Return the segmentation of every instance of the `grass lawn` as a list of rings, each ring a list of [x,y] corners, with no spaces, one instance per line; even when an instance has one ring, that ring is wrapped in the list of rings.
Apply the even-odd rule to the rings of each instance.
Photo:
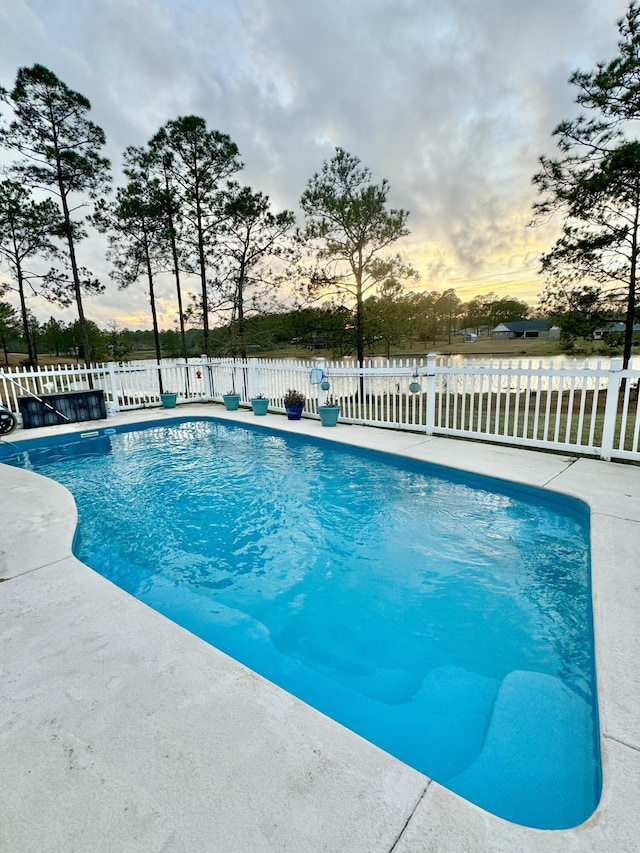
[[[532,338],[524,339],[508,339],[481,337],[474,342],[465,343],[461,336],[454,336],[450,344],[445,340],[440,340],[435,343],[413,342],[401,348],[392,349],[391,358],[401,359],[408,358],[421,358],[430,352],[436,352],[443,356],[450,355],[459,355],[469,358],[503,358],[522,359],[557,356],[564,356],[568,359],[600,356],[608,358],[611,354],[601,341],[580,341],[577,348],[570,352],[562,352],[558,341]],[[328,360],[340,360],[332,350],[313,350],[293,345],[288,345],[282,348],[251,353],[254,357],[271,359],[286,358],[309,360],[322,357]],[[64,356],[40,355],[39,365],[78,363],[74,357]],[[138,352],[131,352],[125,360],[151,360],[155,357],[151,351],[146,350]],[[9,366],[18,367],[26,358],[25,353],[9,353]],[[371,349],[366,352],[366,358],[386,358],[386,351]],[[640,347],[635,346],[633,354],[640,354]]]
[[[601,447],[606,393],[602,391],[595,400],[592,390],[574,394],[572,399],[565,389],[559,400],[557,391],[526,394],[522,392],[517,400],[515,394],[493,393],[460,394],[436,399],[436,429],[471,430],[477,435],[500,436],[568,444],[577,447]],[[355,397],[343,401],[343,416],[394,424],[413,423],[417,426],[426,424],[426,395],[401,395],[368,395],[364,409],[358,407]],[[635,413],[638,406],[637,397],[632,393],[626,419],[623,412],[623,402],[621,396],[616,419],[614,446],[619,447],[621,429],[625,431],[623,450],[634,450]]]

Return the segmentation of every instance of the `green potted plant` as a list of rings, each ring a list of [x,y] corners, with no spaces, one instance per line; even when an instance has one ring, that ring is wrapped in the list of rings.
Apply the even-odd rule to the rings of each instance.
[[[239,407],[240,398],[240,394],[236,393],[236,392],[232,390],[223,395],[223,400],[227,411],[237,411]]]
[[[177,392],[167,391],[160,394],[161,401],[164,408],[175,408],[177,401]]]
[[[259,394],[251,399],[251,403],[254,414],[258,416],[263,416],[267,414],[269,402],[269,399],[263,396],[263,394]]]
[[[337,424],[340,411],[340,403],[331,396],[326,398],[325,403],[318,406],[318,410],[322,426],[329,427],[335,427]]]
[[[283,401],[288,420],[300,420],[304,406],[305,400],[305,395],[302,393],[294,389],[288,389],[283,397]]]

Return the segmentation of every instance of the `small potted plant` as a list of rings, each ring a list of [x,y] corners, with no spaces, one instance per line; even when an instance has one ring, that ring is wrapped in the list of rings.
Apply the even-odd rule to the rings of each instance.
[[[168,391],[160,393],[160,397],[163,407],[168,409],[176,407],[177,399],[177,392]]]
[[[336,427],[340,411],[340,406],[339,402],[330,396],[326,398],[325,403],[318,406],[318,410],[322,426],[329,427]]]
[[[223,395],[223,400],[227,411],[235,411],[239,409],[240,395],[232,390]]]
[[[294,389],[288,389],[283,397],[283,401],[288,420],[300,420],[304,406],[305,400],[305,395],[302,393]]]
[[[268,407],[269,403],[269,399],[262,394],[259,394],[251,399],[251,403],[254,414],[258,416],[263,416],[267,414]]]

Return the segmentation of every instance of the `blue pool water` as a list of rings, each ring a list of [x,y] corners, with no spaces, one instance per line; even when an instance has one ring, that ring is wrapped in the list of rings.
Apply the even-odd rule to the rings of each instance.
[[[537,490],[380,454],[218,421],[176,419],[151,428],[132,428],[94,437],[19,442],[26,450],[14,454],[7,443],[0,460],[38,471],[68,486],[78,504],[79,524],[74,549],[79,559],[152,607],[395,756],[478,805],[512,821],[540,828],[566,828],[590,817],[601,791],[591,612],[588,511],[581,502]]]

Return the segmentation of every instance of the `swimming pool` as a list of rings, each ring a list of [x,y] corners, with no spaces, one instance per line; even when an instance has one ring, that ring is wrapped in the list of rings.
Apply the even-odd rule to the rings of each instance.
[[[67,484],[76,496],[81,520],[75,550],[79,558],[176,621],[433,778],[497,814],[529,825],[556,828],[581,822],[593,810],[600,790],[589,586],[588,515],[583,504],[550,494],[368,452],[333,448],[321,442],[205,420],[184,422],[177,419],[156,429],[124,431],[60,445],[53,440],[12,460]]]

